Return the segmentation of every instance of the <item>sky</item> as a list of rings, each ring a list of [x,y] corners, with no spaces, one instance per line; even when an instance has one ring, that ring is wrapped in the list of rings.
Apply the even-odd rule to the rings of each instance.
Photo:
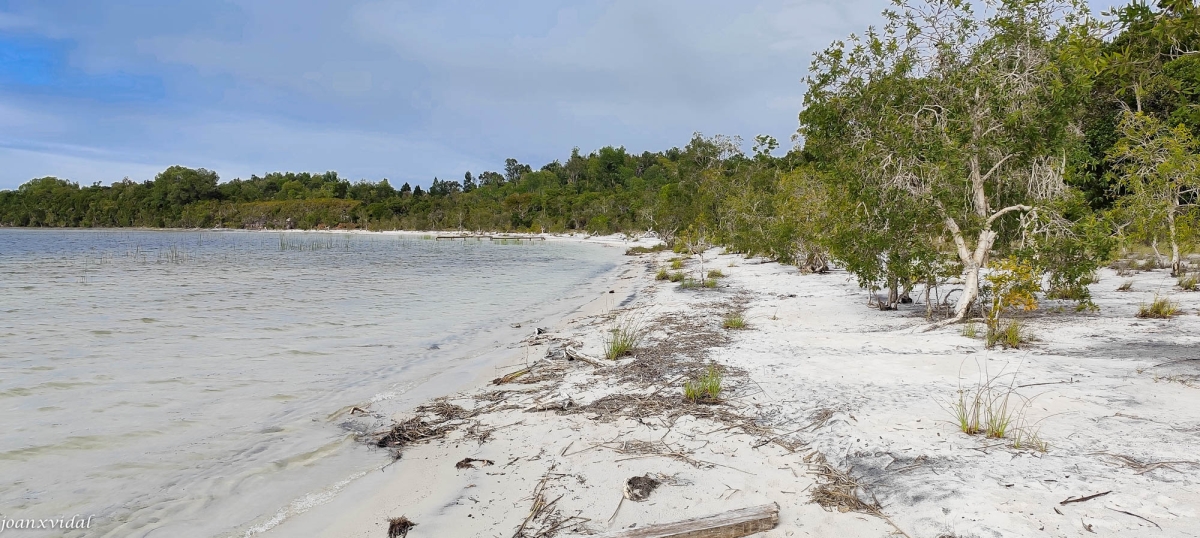
[[[276,171],[337,171],[342,177],[429,185],[433,178],[460,179],[465,171],[501,170],[507,157],[535,166],[567,158],[574,146],[586,153],[611,144],[638,153],[685,145],[694,132],[743,136],[773,135],[789,148],[804,94],[803,78],[814,54],[835,40],[878,24],[889,0],[531,0],[481,1],[333,0],[0,0],[0,189],[12,189],[32,178],[52,175],[85,184],[148,179],[172,164],[216,170],[224,180]],[[1117,2],[1090,0],[1097,13]]]

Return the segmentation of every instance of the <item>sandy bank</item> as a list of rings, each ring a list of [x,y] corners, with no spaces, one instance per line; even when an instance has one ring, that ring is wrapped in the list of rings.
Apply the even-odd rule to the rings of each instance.
[[[1184,312],[1171,321],[1135,319],[1136,306],[1172,284],[1161,271],[1136,274],[1132,292],[1115,291],[1124,279],[1105,269],[1092,289],[1100,312],[1080,314],[1051,302],[1024,321],[1038,341],[1020,350],[987,349],[956,326],[924,334],[923,305],[904,305],[899,313],[867,308],[867,295],[842,273],[798,276],[794,268],[724,256],[707,255],[704,266],[727,273],[717,289],[686,289],[652,277],[669,253],[630,257],[614,301],[597,300],[540,336],[530,337],[507,369],[479,374],[484,379],[520,369],[567,345],[595,358],[602,355],[603,338],[616,319],[641,324],[649,334],[635,355],[602,367],[550,357],[511,384],[489,385],[448,398],[419,416],[455,429],[441,437],[404,447],[397,462],[381,448],[379,469],[347,486],[334,500],[279,524],[267,536],[386,537],[388,517],[406,516],[417,523],[409,537],[582,535],[677,520],[771,502],[780,505],[780,526],[761,536],[959,536],[1197,536],[1200,501],[1200,364],[1197,360],[1200,293],[1171,293]],[[1006,379],[1028,403],[1024,426],[1049,445],[1045,451],[1012,448],[1012,441],[960,433],[948,408],[960,389],[972,389],[981,371],[1016,374]],[[683,403],[680,386],[712,361],[726,369],[722,405]],[[625,480],[647,474],[662,483],[643,503],[622,499]],[[722,328],[724,316],[740,311],[750,325],[742,331]],[[464,457],[492,462],[457,468]],[[530,517],[536,498],[548,506]],[[1079,503],[1062,501],[1111,492]],[[698,260],[689,260],[687,271],[698,272]]]

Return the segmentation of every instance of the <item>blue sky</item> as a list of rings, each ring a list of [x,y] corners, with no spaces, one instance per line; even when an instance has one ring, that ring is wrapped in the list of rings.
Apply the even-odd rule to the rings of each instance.
[[[0,0],[0,189],[11,189],[34,177],[53,175],[84,183],[147,179],[171,164],[214,169],[225,180],[273,171],[337,171],[345,177],[428,183],[436,176],[458,180],[465,171],[499,170],[508,156],[537,166],[567,156],[575,145],[587,152],[609,144],[654,151],[685,144],[692,133],[739,135],[771,134],[786,144],[795,128],[804,88],[801,82],[814,52],[848,34],[878,23],[888,0],[511,0],[507,1],[303,0]],[[1104,9],[1117,2],[1092,0],[1093,9]]]

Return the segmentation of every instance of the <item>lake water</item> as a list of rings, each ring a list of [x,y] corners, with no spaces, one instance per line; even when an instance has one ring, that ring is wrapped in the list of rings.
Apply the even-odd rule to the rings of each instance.
[[[360,444],[336,423],[346,407],[385,400],[397,407],[468,384],[539,321],[568,312],[596,292],[618,263],[621,249],[577,242],[438,241],[401,235],[179,231],[83,231],[0,229],[0,413],[0,515],[11,519],[94,516],[90,531],[67,531],[66,536],[248,536],[327,498],[349,479],[379,465],[382,454]]]

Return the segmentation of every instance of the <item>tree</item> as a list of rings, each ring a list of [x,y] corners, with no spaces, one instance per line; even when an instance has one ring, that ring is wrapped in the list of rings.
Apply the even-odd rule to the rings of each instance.
[[[1185,125],[1170,127],[1160,120],[1141,112],[1127,112],[1119,126],[1121,137],[1109,153],[1117,175],[1117,186],[1127,194],[1121,200],[1121,207],[1128,210],[1132,216],[1131,221],[1144,239],[1155,240],[1164,230],[1171,247],[1171,276],[1178,276],[1181,268],[1180,241],[1184,231],[1193,229],[1200,187],[1200,145]]]
[[[462,192],[470,192],[477,187],[475,180],[470,171],[467,171],[464,175],[464,179],[462,185]]]
[[[172,207],[178,208],[193,202],[212,197],[216,192],[219,178],[216,173],[203,168],[197,169],[192,169],[176,165],[168,168],[155,176],[153,183],[153,198],[156,204],[163,208]]]
[[[812,67],[799,133],[805,139],[806,149],[825,161],[832,180],[856,195],[858,203],[881,215],[902,214],[914,227],[915,236],[930,245],[950,243],[965,285],[950,323],[964,320],[980,295],[980,270],[986,266],[992,250],[1020,237],[1020,217],[1065,194],[1066,153],[1079,141],[1072,123],[1089,86],[1088,72],[1073,59],[1085,55],[1099,43],[1082,3],[1075,0],[1001,0],[986,3],[992,10],[986,19],[975,14],[967,0],[894,0],[897,10],[884,12],[888,23],[882,32],[871,28],[863,37],[852,36],[817,55]],[[877,256],[877,264],[888,264],[887,257]]]
[[[510,158],[505,160],[505,180],[510,183],[518,181],[523,174],[531,172],[532,168],[528,165],[521,164],[516,159]]]

